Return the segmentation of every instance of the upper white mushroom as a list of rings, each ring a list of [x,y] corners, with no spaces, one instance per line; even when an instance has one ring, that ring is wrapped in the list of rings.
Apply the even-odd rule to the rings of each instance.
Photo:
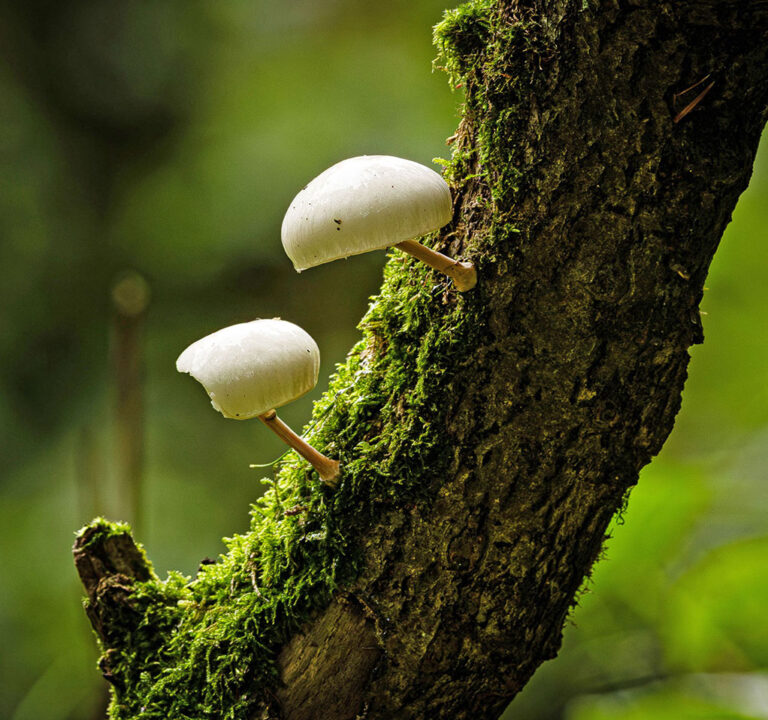
[[[440,175],[429,168],[412,161],[390,156],[372,155],[351,158],[338,163],[316,177],[295,197],[283,220],[281,232],[283,247],[298,271],[348,256],[389,247],[435,230],[448,223],[453,215],[450,189]]]
[[[188,373],[201,383],[209,394],[213,406],[227,418],[246,419],[261,415],[272,409],[285,405],[314,388],[318,379],[320,359],[318,346],[310,335],[296,325],[279,319],[262,319],[226,327],[193,343],[178,357],[176,365],[178,371]]]

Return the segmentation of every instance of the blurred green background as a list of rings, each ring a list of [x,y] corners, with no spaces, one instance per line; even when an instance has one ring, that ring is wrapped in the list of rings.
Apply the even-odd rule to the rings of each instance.
[[[446,7],[441,0],[278,2],[274,0],[116,0],[0,1],[0,437],[0,717],[15,720],[88,720],[103,717],[104,691],[70,553],[74,531],[96,514],[134,521],[160,575],[171,569],[194,574],[200,560],[222,552],[220,537],[247,529],[249,504],[262,490],[262,471],[247,467],[279,457],[282,447],[259,424],[228,422],[212,410],[200,386],[174,371],[175,357],[188,343],[228,323],[277,315],[300,324],[316,338],[324,355],[318,394],[357,336],[354,327],[379,283],[384,256],[376,253],[295,275],[279,244],[279,225],[290,200],[302,185],[334,161],[357,154],[387,153],[428,162],[449,152],[443,140],[454,132],[460,100],[441,73],[431,73],[431,28]],[[644,473],[569,626],[560,658],[545,665],[504,717],[510,719],[768,718],[768,328],[766,322],[768,247],[768,147],[764,149],[712,268],[704,304],[706,344],[695,349],[682,412],[664,452]],[[143,420],[129,409],[137,388],[130,361],[143,358]],[[311,396],[284,408],[283,417],[297,429],[309,418]],[[143,454],[143,483],[139,516],[126,480]],[[150,291],[143,311],[140,284],[134,273],[144,278]],[[146,440],[141,449],[130,439],[139,430]]]

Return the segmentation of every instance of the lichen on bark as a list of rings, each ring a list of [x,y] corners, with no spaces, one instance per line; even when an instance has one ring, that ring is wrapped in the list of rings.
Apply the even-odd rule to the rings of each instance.
[[[708,264],[748,175],[768,104],[767,50],[768,11],[762,3],[533,0],[501,2],[476,0],[448,13],[435,32],[440,64],[464,91],[464,111],[446,172],[455,194],[454,222],[430,242],[452,255],[469,257],[477,264],[480,281],[474,291],[458,296],[446,280],[398,253],[391,253],[380,294],[361,323],[362,337],[315,408],[308,437],[343,464],[339,489],[325,487],[297,457],[285,461],[268,493],[253,506],[251,532],[228,539],[228,553],[190,579],[174,575],[161,583],[130,546],[128,530],[99,521],[82,532],[75,547],[81,561],[105,556],[87,584],[89,613],[104,645],[103,668],[114,689],[113,718],[173,718],[494,718],[559,644],[563,622],[604,541],[606,527],[645,465],[666,439],[680,404],[690,345],[703,339],[698,308]],[[679,94],[706,74],[716,85],[699,107],[676,124]],[[111,562],[117,550],[134,561]]]

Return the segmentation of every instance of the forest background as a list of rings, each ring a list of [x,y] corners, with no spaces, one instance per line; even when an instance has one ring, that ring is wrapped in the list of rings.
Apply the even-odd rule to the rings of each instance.
[[[282,416],[297,429],[309,419],[311,403],[357,337],[355,326],[380,281],[384,253],[361,256],[296,275],[278,242],[281,218],[294,194],[311,178],[339,159],[360,154],[394,154],[427,164],[448,155],[463,96],[432,63],[431,29],[447,6],[438,0],[279,2],[272,0],[161,0],[155,3],[35,0],[25,3],[0,2],[0,554],[0,717],[16,720],[88,720],[101,716],[105,685],[95,666],[98,649],[80,604],[82,591],[69,554],[74,531],[97,514],[134,521],[160,576],[172,569],[193,575],[201,559],[223,552],[221,538],[247,529],[249,508],[273,470],[248,468],[277,458],[284,450],[258,423],[231,423],[212,411],[204,391],[174,368],[175,357],[190,341],[233,322],[278,315],[304,327],[317,339],[324,360],[316,393],[286,407]],[[567,629],[560,657],[542,667],[504,719],[768,718],[768,330],[768,242],[768,148],[763,142],[750,187],[743,195],[713,263],[703,304],[705,344],[695,348],[677,426],[660,456],[645,470]],[[138,417],[119,410],[119,390],[143,398],[142,448],[131,445]],[[138,514],[126,458],[144,456]],[[143,359],[143,382],[134,385],[126,355]]]

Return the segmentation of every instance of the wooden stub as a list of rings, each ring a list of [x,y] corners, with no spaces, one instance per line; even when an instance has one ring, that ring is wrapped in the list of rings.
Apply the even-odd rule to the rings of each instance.
[[[326,717],[342,720],[353,720],[363,712],[363,699],[368,680],[382,653],[376,638],[373,621],[367,618],[361,608],[355,603],[337,599],[304,634],[295,635],[279,655],[278,661],[283,685],[276,693],[284,720],[319,720]]]
[[[116,640],[110,630],[109,616],[133,607],[131,598],[134,581],[148,581],[152,576],[152,571],[143,554],[127,531],[123,533],[104,533],[101,527],[95,525],[85,529],[76,539],[73,549],[75,565],[87,595],[86,612],[94,629],[107,646],[111,646]]]

